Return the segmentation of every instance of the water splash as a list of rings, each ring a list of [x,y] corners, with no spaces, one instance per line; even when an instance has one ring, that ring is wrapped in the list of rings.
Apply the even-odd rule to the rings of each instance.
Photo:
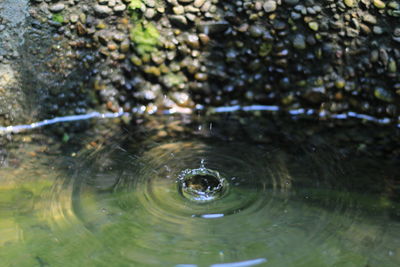
[[[216,200],[224,196],[227,192],[228,187],[228,183],[226,179],[222,177],[218,171],[206,168],[204,162],[206,161],[202,158],[199,168],[193,169],[186,169],[182,171],[179,175],[177,179],[178,186],[178,190],[182,196],[186,197],[185,198],[198,203],[204,203]]]

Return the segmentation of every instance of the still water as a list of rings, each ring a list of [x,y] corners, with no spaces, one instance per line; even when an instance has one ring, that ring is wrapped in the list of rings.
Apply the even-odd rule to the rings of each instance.
[[[217,126],[210,124],[206,131],[196,126],[197,134],[171,134],[162,130],[127,131],[123,136],[112,140],[107,137],[90,142],[82,137],[81,141],[88,144],[73,151],[53,143],[51,147],[42,144],[15,143],[13,152],[16,158],[4,161],[0,173],[0,266],[176,266],[180,267],[203,266],[316,266],[400,266],[400,204],[391,189],[400,172],[397,165],[376,158],[344,156],[333,147],[323,146],[309,146],[302,143],[266,141],[219,136]],[[175,128],[179,128],[179,122],[174,122]],[[224,124],[224,132],[230,132]]]

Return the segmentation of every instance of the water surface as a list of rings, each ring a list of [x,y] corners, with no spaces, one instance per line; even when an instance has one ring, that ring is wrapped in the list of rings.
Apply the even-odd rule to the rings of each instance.
[[[0,259],[5,266],[233,266],[356,266],[398,266],[400,262],[400,209],[396,182],[399,172],[397,165],[388,160],[364,156],[356,157],[345,154],[321,141],[317,147],[302,142],[278,140],[271,135],[265,140],[237,137],[237,131],[226,123],[193,126],[194,131],[189,134],[181,130],[184,121],[171,121],[167,132],[163,127],[139,128],[125,132],[122,137],[114,138],[105,135],[94,140],[81,138],[83,146],[78,149],[68,144],[46,144],[45,139],[36,138],[40,142],[16,142],[9,157],[3,161],[0,171]],[[180,182],[183,175],[206,170],[223,178],[226,191],[211,201],[199,201],[191,199],[181,192]],[[218,127],[233,134],[221,136]]]

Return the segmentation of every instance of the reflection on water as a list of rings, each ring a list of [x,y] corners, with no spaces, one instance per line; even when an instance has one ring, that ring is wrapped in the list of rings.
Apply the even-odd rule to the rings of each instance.
[[[22,162],[18,168],[3,167],[0,171],[0,258],[5,266],[243,266],[397,266],[400,262],[400,222],[396,214],[399,210],[399,203],[391,199],[382,181],[394,175],[398,168],[387,163],[354,158],[340,159],[333,150],[309,149],[298,144],[278,145],[273,142],[262,144],[249,141],[221,141],[208,133],[208,137],[163,138],[156,141],[147,135],[144,141],[136,141],[135,137],[128,137],[97,149],[84,150],[77,154],[47,153]],[[229,187],[211,201],[194,201],[180,192],[182,177],[191,177],[186,186],[197,190],[221,192],[220,185]],[[369,181],[379,181],[375,185]]]

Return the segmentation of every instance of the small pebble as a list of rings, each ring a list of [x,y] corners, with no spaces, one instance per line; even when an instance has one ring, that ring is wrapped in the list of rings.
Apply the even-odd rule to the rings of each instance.
[[[65,9],[65,5],[61,3],[56,3],[58,4],[54,4],[49,7],[49,10],[54,13],[60,12]]]

